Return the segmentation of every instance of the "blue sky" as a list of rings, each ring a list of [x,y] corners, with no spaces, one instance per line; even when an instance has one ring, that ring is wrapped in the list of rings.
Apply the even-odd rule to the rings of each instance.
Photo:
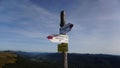
[[[46,37],[51,34],[58,34],[60,19],[60,12],[61,10],[65,10],[66,14],[66,23],[70,22],[74,24],[72,31],[68,33],[69,37],[69,52],[72,53],[86,53],[101,54],[99,53],[106,54],[115,54],[120,55],[120,1],[118,0],[0,0],[0,50],[17,50],[26,51],[45,52],[57,52],[57,44],[55,43],[51,43]]]

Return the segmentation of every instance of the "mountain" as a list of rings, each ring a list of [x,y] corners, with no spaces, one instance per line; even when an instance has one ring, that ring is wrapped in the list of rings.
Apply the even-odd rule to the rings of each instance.
[[[30,52],[14,51],[10,52],[7,52],[7,54],[10,53],[8,54],[15,55],[10,57],[12,57],[16,60],[12,63],[4,63],[2,66],[2,68],[63,68],[63,57],[62,53],[46,53]],[[120,56],[116,55],[112,55],[98,54],[79,54],[72,53],[68,54],[68,64],[69,68],[120,68]],[[0,53],[0,58],[3,54]],[[7,55],[3,55],[6,56],[8,57],[8,55]],[[2,52],[4,53],[6,54],[6,52]]]

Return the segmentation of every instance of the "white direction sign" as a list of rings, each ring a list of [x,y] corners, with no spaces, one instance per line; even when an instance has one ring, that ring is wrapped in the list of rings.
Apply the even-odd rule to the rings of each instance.
[[[64,26],[60,28],[60,34],[65,34],[69,32],[69,30],[70,32],[73,26],[73,24],[69,23]]]
[[[50,42],[62,43],[68,43],[68,35],[64,35],[56,34],[57,35],[53,35],[47,36],[48,40],[52,41]]]

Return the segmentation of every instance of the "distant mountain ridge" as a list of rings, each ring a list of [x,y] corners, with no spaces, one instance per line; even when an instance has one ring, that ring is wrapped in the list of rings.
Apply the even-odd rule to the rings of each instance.
[[[2,67],[5,68],[28,68],[26,67],[31,68],[62,68],[63,66],[63,57],[62,53],[44,53],[34,52],[30,52],[14,51],[10,51],[13,53],[17,55],[19,57],[15,58],[17,59],[17,62],[12,64],[7,64],[4,66]],[[81,54],[69,53],[68,56],[68,63],[69,68],[120,68],[120,56],[118,55],[114,55],[98,54]]]

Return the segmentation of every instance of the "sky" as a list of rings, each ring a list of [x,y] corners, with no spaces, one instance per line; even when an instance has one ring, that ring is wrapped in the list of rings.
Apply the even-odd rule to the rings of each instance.
[[[69,53],[81,53],[100,54],[111,54],[120,55],[120,0],[0,0],[0,50],[14,50],[39,52],[57,52],[57,43],[53,43],[49,41],[46,37],[49,35],[54,34],[59,34],[60,14],[61,11],[64,10],[66,14],[66,23],[70,23],[74,24],[74,26],[72,30],[68,33],[67,34],[69,37]]]

